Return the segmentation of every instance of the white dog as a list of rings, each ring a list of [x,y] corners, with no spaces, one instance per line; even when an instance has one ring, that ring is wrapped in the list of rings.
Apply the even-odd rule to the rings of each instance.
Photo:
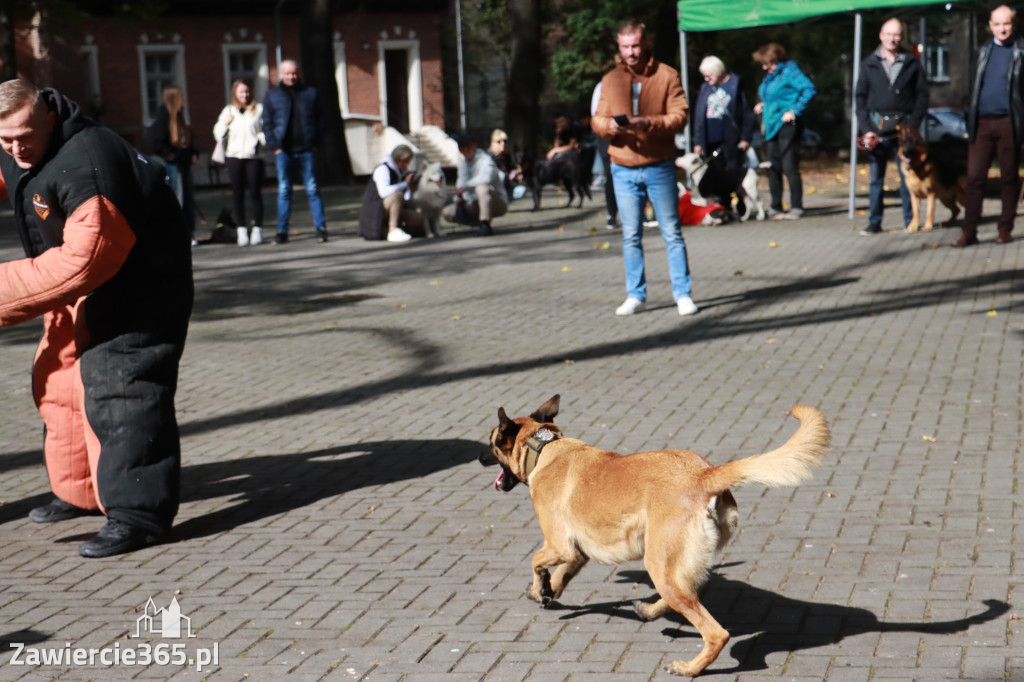
[[[429,236],[440,237],[440,218],[442,209],[446,202],[444,187],[445,177],[439,162],[433,162],[424,166],[418,186],[412,197],[411,206],[423,215]]]
[[[720,203],[731,209],[731,196],[734,192],[743,208],[742,213],[736,212],[739,220],[744,221],[754,217],[758,220],[764,220],[766,213],[763,205],[758,197],[758,176],[756,170],[749,168],[745,169],[729,170],[719,167],[717,155],[706,161],[692,151],[676,159],[676,165],[688,174],[694,194],[701,198]]]

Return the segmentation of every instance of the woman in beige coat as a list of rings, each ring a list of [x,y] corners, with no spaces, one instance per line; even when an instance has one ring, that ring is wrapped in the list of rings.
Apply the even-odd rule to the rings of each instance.
[[[264,161],[258,154],[259,146],[266,143],[262,129],[262,105],[255,102],[251,85],[246,80],[238,79],[232,85],[232,102],[223,109],[214,127],[214,137],[219,141],[224,139],[226,161],[233,194],[233,216],[237,226],[237,243],[241,246],[261,244],[262,240],[261,228],[264,209],[261,189],[264,177]],[[251,234],[246,217],[245,196],[248,191],[252,223]]]

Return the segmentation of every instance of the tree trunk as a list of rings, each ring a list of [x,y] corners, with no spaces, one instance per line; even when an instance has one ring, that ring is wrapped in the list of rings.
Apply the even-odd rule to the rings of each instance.
[[[509,0],[509,9],[512,59],[510,68],[505,111],[505,128],[509,135],[513,148],[535,158],[536,154],[540,109],[539,102],[542,84],[541,71],[541,0]]]
[[[0,61],[2,61],[2,68],[0,68],[0,82],[17,78],[16,50],[13,11],[10,2],[0,2],[0,47]]]
[[[318,155],[322,179],[323,183],[348,183],[354,180],[341,115],[335,71],[332,20],[329,0],[306,0],[302,15],[301,34],[302,71],[305,82],[317,89],[319,103],[324,121],[324,128]]]

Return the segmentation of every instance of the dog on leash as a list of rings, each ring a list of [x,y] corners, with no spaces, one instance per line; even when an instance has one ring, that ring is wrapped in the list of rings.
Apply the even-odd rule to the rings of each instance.
[[[559,410],[560,397],[556,394],[528,417],[508,418],[503,408],[498,409],[498,424],[490,434],[490,450],[479,457],[480,464],[501,466],[494,488],[507,492],[521,482],[528,484],[545,543],[532,559],[533,579],[528,596],[544,606],[559,598],[568,583],[591,558],[604,565],[642,559],[660,597],[655,603],[634,602],[633,607],[642,620],[656,619],[672,609],[686,617],[698,630],[704,642],[702,651],[689,662],[675,661],[666,669],[675,674],[695,676],[716,659],[730,636],[700,603],[697,592],[709,573],[714,556],[732,537],[738,522],[737,504],[729,489],[752,482],[769,487],[795,486],[810,477],[810,467],[817,465],[829,448],[830,432],[824,416],[814,407],[798,405],[791,412],[802,424],[784,445],[770,452],[715,466],[695,452],[683,450],[660,450],[622,456],[564,436],[553,421]]]
[[[546,184],[562,185],[570,196],[566,206],[571,207],[575,197],[579,196],[579,207],[582,207],[584,197],[591,199],[589,188],[589,174],[584,162],[584,157],[579,151],[569,150],[558,154],[552,159],[534,160],[527,155],[520,153],[517,160],[520,173],[525,185],[531,193],[534,201],[533,210],[539,210],[541,201],[541,190]]]
[[[758,176],[756,170],[749,168],[726,168],[724,156],[717,150],[706,160],[696,153],[690,152],[676,159],[676,165],[687,173],[695,193],[705,199],[728,207],[732,207],[732,196],[736,194],[737,200],[736,215],[739,220],[744,221],[753,217],[759,220],[765,220],[766,212],[758,196]]]
[[[951,217],[942,225],[949,226],[957,217],[965,198],[966,178],[967,143],[963,140],[950,135],[945,137],[937,144],[929,144],[914,127],[901,125],[898,134],[899,156],[905,183],[911,196],[913,213],[911,223],[906,227],[909,232],[933,230],[935,207],[937,197],[951,212]],[[923,226],[920,220],[920,199],[926,199],[926,211]]]
[[[440,162],[435,162],[424,165],[418,185],[413,194],[410,204],[412,208],[421,213],[429,235],[435,237],[441,236],[440,227],[440,217],[446,201],[444,190],[445,177]]]

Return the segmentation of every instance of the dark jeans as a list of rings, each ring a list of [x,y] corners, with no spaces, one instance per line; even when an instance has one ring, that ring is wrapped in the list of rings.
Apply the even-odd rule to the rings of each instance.
[[[803,209],[802,198],[802,182],[799,170],[800,147],[803,133],[803,125],[799,120],[794,124],[784,124],[776,135],[764,143],[764,152],[771,165],[767,172],[771,199],[771,209],[782,212],[783,174],[789,186],[791,209]]]
[[[264,162],[261,158],[245,159],[228,157],[226,161],[233,195],[233,213],[237,227],[250,227],[246,220],[245,201],[245,195],[248,191],[253,222],[252,226],[263,227],[264,208],[262,196],[262,183],[264,179]]]
[[[598,136],[596,147],[598,153],[602,161],[605,175],[605,181],[604,190],[607,212],[610,219],[616,218],[618,214],[617,202],[614,189],[614,182],[612,176],[609,152],[610,141]]]
[[[888,160],[894,157],[898,149],[898,141],[896,137],[881,139],[873,150],[868,152],[870,172],[869,199],[869,227],[876,227],[881,228],[883,216],[884,202],[883,196],[885,173]],[[913,215],[913,206],[912,201],[918,200],[911,197],[906,185],[901,163],[897,157],[896,165],[899,172],[900,184],[900,192],[903,220],[902,226],[906,227],[911,222]]]
[[[965,214],[962,226],[962,233],[969,237],[976,236],[980,220],[984,190],[989,168],[994,158],[999,162],[1002,209],[998,222],[998,229],[1001,234],[1008,234],[1013,230],[1019,187],[1019,151],[1013,140],[1012,124],[1009,117],[979,118],[974,142],[969,146],[968,155],[967,185],[965,195]]]

